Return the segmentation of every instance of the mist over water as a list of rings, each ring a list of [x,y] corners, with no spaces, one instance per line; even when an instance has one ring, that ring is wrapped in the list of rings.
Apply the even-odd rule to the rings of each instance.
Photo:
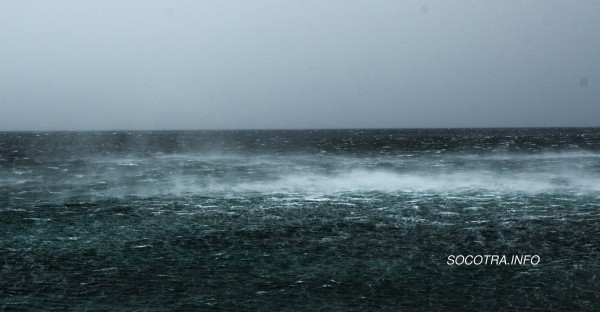
[[[473,147],[455,142],[470,139],[459,137],[460,133],[443,137],[440,131],[431,143],[427,132],[403,131],[330,131],[310,132],[310,142],[298,142],[298,137],[307,134],[302,132],[237,132],[180,133],[174,132],[144,133],[98,133],[4,134],[5,140],[22,137],[31,141],[27,144],[5,152],[1,160],[6,164],[0,180],[1,185],[13,186],[23,192],[36,192],[48,199],[56,198],[68,201],[71,196],[91,199],[132,196],[188,195],[249,192],[270,193],[300,192],[329,194],[342,192],[375,191],[390,193],[399,192],[426,192],[449,193],[473,192],[516,193],[593,193],[600,190],[600,153],[593,133],[574,134],[572,139],[585,138],[580,146],[561,138],[546,145],[518,146],[518,136],[483,136],[476,138]],[[404,143],[412,136],[425,141]],[[63,150],[50,148],[64,141]],[[369,133],[375,134],[374,140],[370,142]]]
[[[582,311],[600,302],[595,291],[600,285],[593,272],[598,272],[600,209],[600,129],[566,129],[343,130],[251,131],[0,133],[0,231],[5,239],[0,242],[1,259],[0,306],[27,309],[101,306],[126,310],[147,303],[150,311],[169,305],[179,309],[228,308],[286,308],[317,297],[312,308],[359,309],[403,308],[434,309],[476,301],[491,309],[510,304],[518,308],[538,303],[559,311],[575,302]],[[542,265],[504,268],[455,268],[445,265],[448,254],[539,254]],[[505,299],[488,302],[495,292],[505,292]],[[531,283],[555,286],[532,290]],[[481,285],[488,285],[490,291],[481,291]],[[424,300],[430,304],[426,307],[417,305]]]

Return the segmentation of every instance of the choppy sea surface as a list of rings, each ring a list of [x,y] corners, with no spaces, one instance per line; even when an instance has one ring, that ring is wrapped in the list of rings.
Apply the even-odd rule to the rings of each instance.
[[[390,311],[484,310],[595,311],[600,305],[600,128],[553,128],[547,129],[282,130],[274,131],[14,132],[0,133],[0,311],[165,311],[233,310]],[[537,265],[448,265],[449,255],[539,255]]]

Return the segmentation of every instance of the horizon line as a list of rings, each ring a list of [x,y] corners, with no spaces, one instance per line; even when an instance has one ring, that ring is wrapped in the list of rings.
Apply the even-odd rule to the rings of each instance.
[[[176,128],[170,129],[166,128],[148,129],[67,129],[41,130],[0,130],[0,133],[24,133],[55,132],[183,132],[206,131],[336,131],[359,130],[431,130],[442,129],[451,130],[504,129],[573,129],[596,128],[600,128],[600,126],[514,126],[502,127],[490,126],[488,127],[396,127],[368,127],[346,128],[265,128],[203,128],[192,129]]]

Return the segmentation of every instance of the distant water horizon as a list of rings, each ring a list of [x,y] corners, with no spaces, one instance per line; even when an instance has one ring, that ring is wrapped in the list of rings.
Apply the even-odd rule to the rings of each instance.
[[[21,132],[26,133],[33,132],[38,133],[61,132],[149,132],[172,131],[179,132],[202,131],[309,131],[362,130],[440,130],[444,129],[455,130],[484,130],[495,129],[499,130],[506,129],[598,129],[600,126],[573,125],[575,126],[488,126],[490,127],[482,126],[458,127],[457,126],[443,127],[326,127],[274,128],[134,128],[130,129],[122,128],[82,129],[0,129],[0,133],[8,133]]]
[[[0,290],[0,309],[33,310],[335,310],[513,310],[537,308],[548,311],[592,310],[600,304],[600,235],[600,127],[536,128],[483,128],[183,130],[0,131]],[[464,264],[465,258],[481,262]]]

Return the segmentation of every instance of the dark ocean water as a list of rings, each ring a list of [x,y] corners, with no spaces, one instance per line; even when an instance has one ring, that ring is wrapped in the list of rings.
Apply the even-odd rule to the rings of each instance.
[[[495,129],[238,131],[0,133],[0,311],[79,311],[256,310],[391,311],[484,310],[595,311],[600,305],[600,128],[570,129]],[[538,255],[538,265],[447,265],[448,255]]]

